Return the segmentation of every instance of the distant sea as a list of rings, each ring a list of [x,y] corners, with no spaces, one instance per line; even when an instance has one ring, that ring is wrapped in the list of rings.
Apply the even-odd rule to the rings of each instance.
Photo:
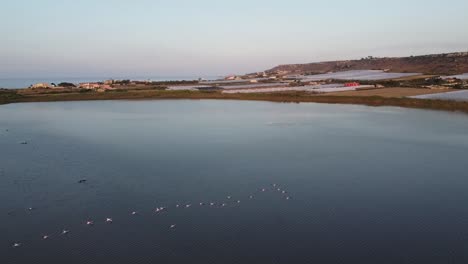
[[[33,84],[40,83],[54,83],[69,82],[77,84],[84,82],[93,82],[102,81],[110,79],[121,80],[125,79],[136,80],[166,81],[194,80],[201,78],[205,80],[213,80],[221,78],[223,76],[181,76],[177,77],[117,77],[113,78],[107,77],[95,77],[65,78],[67,77],[59,78],[0,78],[0,88],[14,89],[21,88],[26,88]]]

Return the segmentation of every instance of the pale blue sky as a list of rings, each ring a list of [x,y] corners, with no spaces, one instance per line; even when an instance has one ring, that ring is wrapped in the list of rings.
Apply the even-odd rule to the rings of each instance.
[[[260,71],[281,64],[357,58],[369,55],[378,56],[394,56],[459,51],[468,51],[468,0],[396,0],[392,1],[364,0],[329,0],[325,1],[295,0],[284,1],[250,0],[225,1],[219,0],[78,0],[1,0],[0,17],[0,78],[35,77],[154,76],[216,75]]]

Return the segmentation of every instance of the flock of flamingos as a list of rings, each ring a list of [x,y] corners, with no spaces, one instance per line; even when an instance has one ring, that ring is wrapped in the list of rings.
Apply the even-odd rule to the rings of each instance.
[[[211,202],[207,203],[201,202],[197,204],[177,204],[170,207],[158,207],[153,210],[153,214],[157,214],[168,211],[171,209],[183,208],[187,208],[191,207],[195,205],[202,206],[206,206],[216,208],[223,208],[233,204],[236,205],[241,203],[241,200],[236,200],[231,196],[226,196],[226,202]],[[248,197],[249,200],[254,199],[256,195],[265,192],[269,191],[276,192],[282,195],[282,199],[289,200],[291,199],[287,191],[280,187],[276,184],[271,184],[270,187],[258,189],[257,193],[254,196],[253,194]],[[72,231],[68,229],[64,229],[57,233],[54,237],[65,236],[67,235]],[[15,248],[19,248],[27,245],[21,241],[17,241],[13,243],[12,242],[11,247]],[[88,219],[82,223],[85,226],[92,226],[96,223],[93,219]],[[48,240],[53,238],[54,236],[48,234],[44,234],[38,237],[42,240]],[[111,224],[115,221],[112,217],[108,217],[102,220],[107,224]],[[128,212],[130,216],[135,216],[139,215],[139,211]],[[174,223],[167,227],[170,229],[174,229],[178,226]],[[26,210],[31,211],[36,210],[36,208],[31,207]],[[87,180],[80,180],[79,183],[85,183]]]

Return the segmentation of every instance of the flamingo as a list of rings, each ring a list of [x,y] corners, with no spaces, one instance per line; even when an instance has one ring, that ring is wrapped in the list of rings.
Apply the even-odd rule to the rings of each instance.
[[[89,219],[86,223],[86,225],[90,226],[94,225],[94,222],[90,220]]]
[[[112,223],[113,221],[113,219],[111,218],[106,218],[106,222],[108,223]]]

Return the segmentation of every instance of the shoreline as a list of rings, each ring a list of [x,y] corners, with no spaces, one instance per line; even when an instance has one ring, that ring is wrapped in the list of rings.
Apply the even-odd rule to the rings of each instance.
[[[181,99],[191,99],[198,100],[202,99],[231,100],[268,101],[273,102],[296,103],[306,102],[313,103],[342,104],[349,104],[371,106],[375,107],[386,106],[401,107],[419,109],[437,110],[468,113],[468,102],[441,100],[391,97],[371,96],[347,96],[325,95],[314,95],[309,93],[303,92],[267,93],[235,94],[225,94],[218,92],[176,91],[139,90],[141,91],[110,92],[102,93],[69,93],[47,94],[24,95],[13,93],[0,94],[0,104],[35,102],[83,101],[116,100],[158,100]]]

